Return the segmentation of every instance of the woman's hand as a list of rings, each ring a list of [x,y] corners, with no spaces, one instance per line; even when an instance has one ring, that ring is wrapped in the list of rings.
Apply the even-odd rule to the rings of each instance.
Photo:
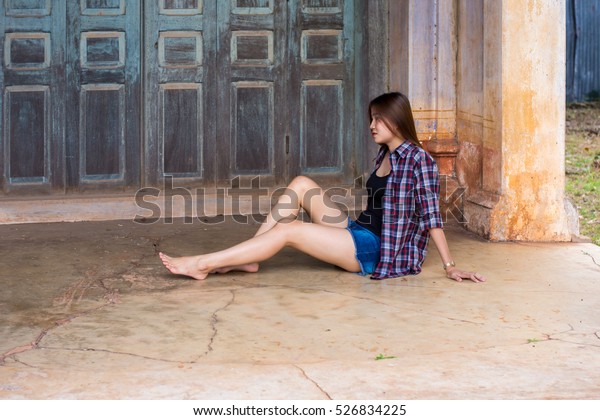
[[[475,272],[470,272],[460,269],[456,267],[448,267],[446,270],[446,276],[450,279],[460,282],[462,282],[463,279],[470,280],[476,283],[485,282],[486,280],[484,276],[479,273]]]
[[[441,228],[431,228],[429,231],[441,257],[442,263],[446,270],[446,276],[450,279],[460,282],[464,279],[467,279],[477,283],[483,282],[486,280],[484,276],[476,272],[470,272],[462,270],[454,266],[454,263],[450,254],[444,232]]]

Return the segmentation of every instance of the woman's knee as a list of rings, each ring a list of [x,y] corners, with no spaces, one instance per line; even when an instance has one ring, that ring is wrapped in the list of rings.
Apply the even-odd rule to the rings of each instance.
[[[307,191],[314,188],[318,188],[318,184],[310,178],[306,176],[301,175],[295,177],[290,183],[288,187],[299,193],[302,193],[302,195]]]
[[[297,220],[292,220],[288,219],[280,222],[275,225],[272,229],[274,233],[278,235],[285,243],[286,247],[292,243],[299,224],[303,223]]]
[[[310,178],[305,176],[298,176],[293,179],[288,188],[291,189],[302,207],[306,206],[308,201],[314,196],[322,194],[321,189],[317,183]]]

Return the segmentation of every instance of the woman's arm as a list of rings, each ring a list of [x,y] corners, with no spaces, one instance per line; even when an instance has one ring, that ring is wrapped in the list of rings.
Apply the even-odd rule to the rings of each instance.
[[[448,278],[461,282],[464,279],[469,279],[477,283],[485,281],[485,277],[476,272],[470,272],[462,270],[454,266],[454,263],[450,254],[445,235],[442,229],[438,228],[433,228],[429,230],[431,236],[434,241],[439,253]]]

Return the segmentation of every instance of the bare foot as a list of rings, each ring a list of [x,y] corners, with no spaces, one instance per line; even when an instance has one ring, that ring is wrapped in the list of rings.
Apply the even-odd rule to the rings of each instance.
[[[206,278],[209,273],[207,265],[201,261],[201,256],[192,256],[175,258],[167,255],[161,252],[159,255],[166,268],[172,273],[188,276],[198,280],[202,280]]]
[[[226,273],[232,271],[239,271],[253,273],[257,272],[259,269],[259,264],[257,263],[250,263],[248,264],[239,265],[233,266],[229,266],[216,269],[211,271],[210,273],[217,273],[221,274]]]

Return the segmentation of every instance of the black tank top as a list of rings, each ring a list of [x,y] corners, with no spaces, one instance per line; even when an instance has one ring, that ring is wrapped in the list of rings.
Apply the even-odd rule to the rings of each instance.
[[[367,181],[366,185],[367,189],[368,197],[367,209],[360,214],[356,221],[356,223],[368,229],[379,237],[381,234],[382,220],[383,212],[382,199],[385,193],[388,178],[389,174],[382,177],[373,172]]]

